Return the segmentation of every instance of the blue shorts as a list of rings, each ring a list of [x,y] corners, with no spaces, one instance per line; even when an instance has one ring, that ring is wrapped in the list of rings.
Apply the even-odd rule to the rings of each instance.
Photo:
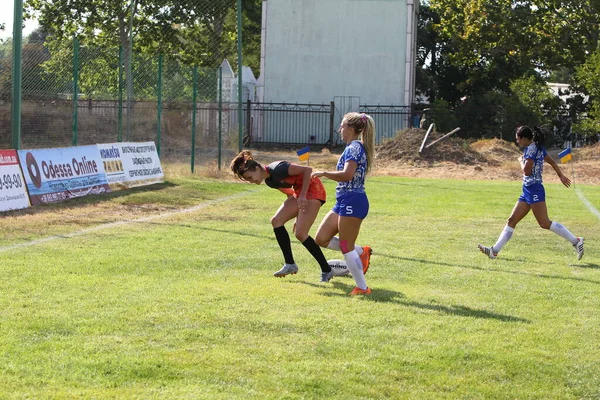
[[[527,186],[523,186],[523,192],[517,201],[521,202],[525,202],[530,205],[536,203],[541,202],[545,202],[545,189],[541,183],[537,183]]]
[[[336,195],[336,202],[332,210],[332,211],[341,216],[352,217],[363,219],[367,216],[369,209],[369,202],[366,193],[347,192]]]

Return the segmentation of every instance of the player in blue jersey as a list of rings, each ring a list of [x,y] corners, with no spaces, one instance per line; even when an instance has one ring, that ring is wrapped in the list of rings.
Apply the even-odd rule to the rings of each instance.
[[[325,216],[318,229],[315,239],[318,245],[342,252],[348,268],[355,281],[356,286],[350,294],[354,295],[371,294],[371,289],[367,286],[364,275],[368,266],[368,258],[365,265],[364,259],[370,255],[371,249],[366,249],[355,245],[362,222],[369,212],[369,203],[364,186],[366,176],[372,167],[374,160],[374,148],[375,126],[373,119],[367,114],[352,112],[345,115],[340,126],[340,135],[346,146],[337,163],[336,171],[314,171],[312,177],[324,177],[337,181],[336,194],[336,202],[332,210]],[[362,259],[359,253],[362,249]],[[334,236],[339,233],[339,237]]]
[[[516,226],[531,210],[541,228],[548,229],[569,241],[573,246],[577,254],[577,258],[582,259],[584,252],[584,238],[575,236],[565,227],[559,223],[549,219],[545,198],[545,191],[542,181],[543,166],[545,161],[551,165],[565,187],[569,187],[571,183],[570,179],[564,175],[559,167],[543,146],[544,136],[538,127],[519,126],[516,132],[516,139],[519,146],[525,149],[520,161],[523,172],[523,191],[512,211],[507,223],[496,243],[490,247],[478,245],[479,250],[490,258],[495,259],[502,248],[510,239]]]

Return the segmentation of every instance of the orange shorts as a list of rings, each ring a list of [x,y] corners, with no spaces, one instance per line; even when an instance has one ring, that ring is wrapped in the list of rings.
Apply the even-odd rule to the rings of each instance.
[[[311,180],[306,196],[308,200],[312,199],[316,199],[322,202],[324,205],[326,201],[326,191],[320,179],[316,177],[310,179]],[[301,192],[301,187],[298,188],[294,187],[294,197],[297,199]]]

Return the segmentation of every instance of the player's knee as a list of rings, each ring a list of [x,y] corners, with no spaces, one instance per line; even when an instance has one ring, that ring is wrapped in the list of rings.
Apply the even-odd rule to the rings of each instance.
[[[295,231],[295,237],[302,243],[308,238],[308,234],[304,232]]]
[[[549,221],[544,221],[538,222],[540,227],[543,229],[550,229],[551,223],[551,221],[547,220]]]
[[[325,238],[320,236],[319,237],[318,233],[314,239],[316,244],[321,247],[326,248],[329,244],[329,240]]]
[[[271,218],[271,224],[274,228],[285,225],[284,224],[284,221],[277,217],[279,216],[275,216]]]

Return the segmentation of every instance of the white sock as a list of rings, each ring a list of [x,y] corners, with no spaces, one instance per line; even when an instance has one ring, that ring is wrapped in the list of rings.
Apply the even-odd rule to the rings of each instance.
[[[329,249],[340,251],[341,251],[340,245],[340,241],[338,237],[333,237],[330,241],[328,246],[326,247]],[[363,254],[363,250],[361,246],[355,245],[355,250],[359,256]]]
[[[356,283],[356,286],[364,290],[368,289],[366,282],[363,272],[362,267],[362,263],[359,256],[355,250],[350,252],[343,255],[346,262],[348,268]]]
[[[496,243],[492,247],[492,251],[495,253],[499,253],[500,251],[503,247],[510,239],[511,238],[514,231],[514,228],[510,227],[511,226],[506,225],[500,235]]]
[[[569,241],[570,242],[574,245],[577,244],[578,239],[565,227],[561,224],[553,221],[549,229],[553,232]]]

